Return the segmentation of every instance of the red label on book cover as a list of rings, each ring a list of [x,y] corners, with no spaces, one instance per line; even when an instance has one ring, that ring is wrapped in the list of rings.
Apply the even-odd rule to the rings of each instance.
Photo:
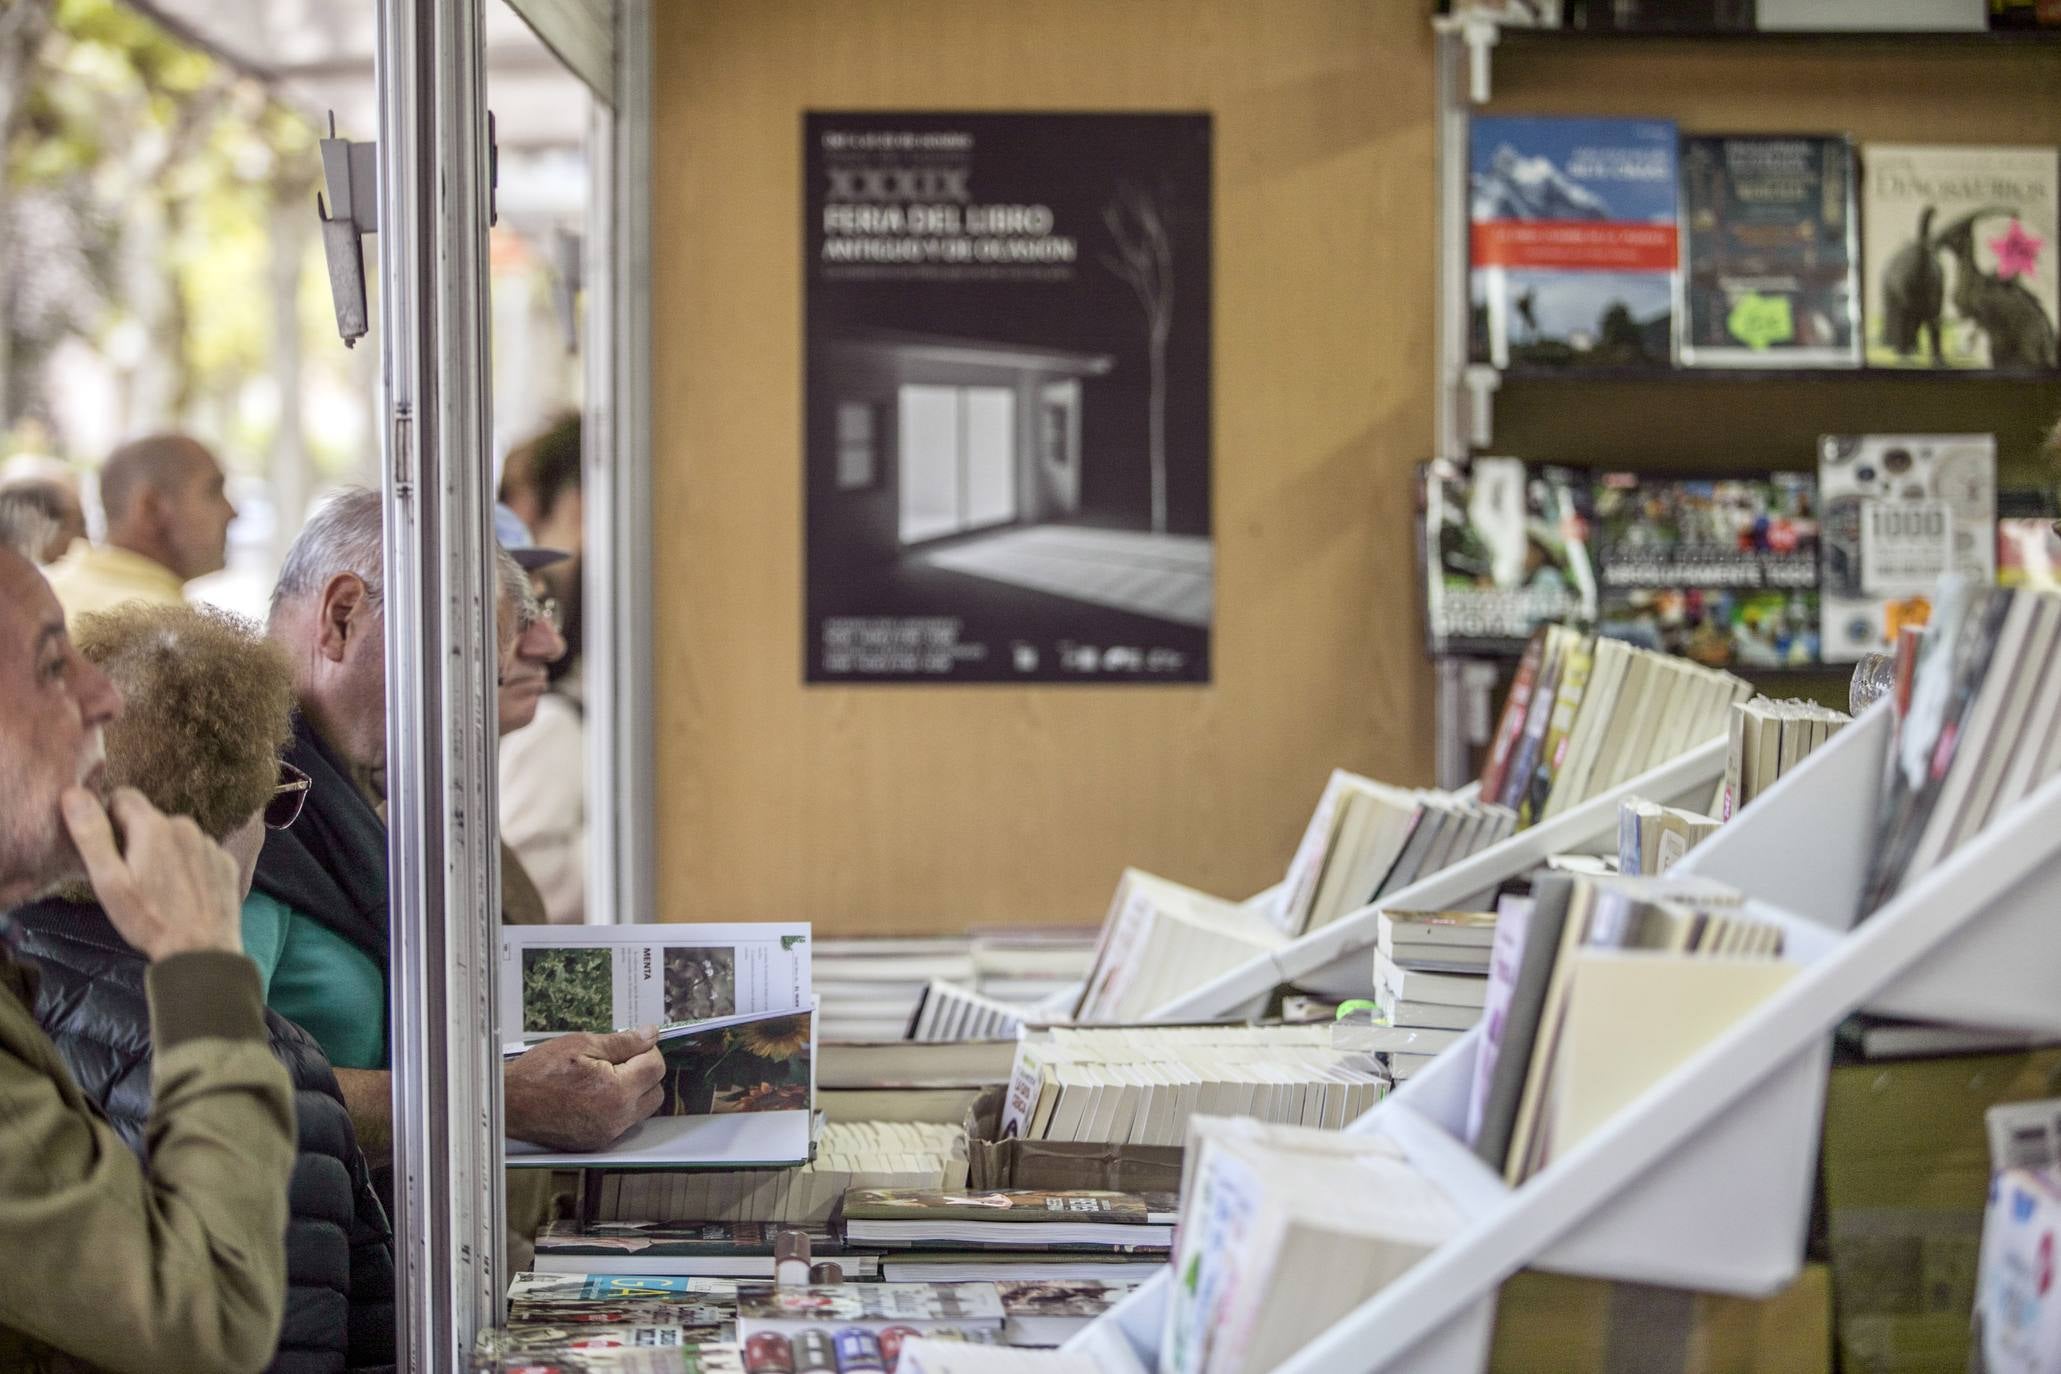
[[[1674,225],[1585,221],[1538,220],[1478,223],[1471,225],[1471,259],[1474,267],[1488,267],[1647,272],[1670,272],[1678,263],[1677,230]]]

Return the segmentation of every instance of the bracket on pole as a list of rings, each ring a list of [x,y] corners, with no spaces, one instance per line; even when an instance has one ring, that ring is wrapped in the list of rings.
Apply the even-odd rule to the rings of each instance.
[[[327,204],[321,191],[317,193],[317,211],[339,335],[348,348],[369,331],[369,314],[362,247],[363,236],[377,231],[377,144],[370,142],[354,142],[336,137],[334,114],[330,114],[328,136],[319,142]]]
[[[327,197],[317,192],[317,211],[339,334],[348,348],[369,331],[369,315],[362,247],[362,237],[377,232],[377,144],[337,138],[333,110],[329,117],[329,134],[318,142]],[[488,225],[497,223],[498,148],[494,141],[494,117],[488,113]]]

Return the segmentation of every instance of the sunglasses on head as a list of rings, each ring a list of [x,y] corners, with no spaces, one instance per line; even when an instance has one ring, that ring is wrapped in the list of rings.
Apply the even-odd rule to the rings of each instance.
[[[299,816],[312,785],[311,777],[291,764],[282,761],[280,765],[280,780],[263,812],[263,822],[268,829],[283,830],[292,826]]]

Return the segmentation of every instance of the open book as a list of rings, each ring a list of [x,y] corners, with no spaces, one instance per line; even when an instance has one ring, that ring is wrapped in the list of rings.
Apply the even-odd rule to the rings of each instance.
[[[567,1168],[593,1165],[617,1168],[801,1164],[810,1157],[814,1095],[815,1012],[789,1008],[668,1027],[660,1032],[658,1047],[667,1064],[659,1109],[602,1152],[564,1153],[510,1138],[505,1145],[508,1166]],[[533,1045],[511,1044],[503,1050],[509,1059],[532,1050]]]

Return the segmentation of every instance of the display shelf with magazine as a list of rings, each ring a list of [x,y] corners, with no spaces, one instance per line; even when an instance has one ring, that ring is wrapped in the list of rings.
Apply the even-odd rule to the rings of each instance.
[[[2050,773],[2029,792],[2005,789],[1988,824],[1968,835],[1959,816],[1944,821],[1960,842],[1935,863],[1913,863],[1891,895],[1879,901],[1878,823],[1896,722],[1885,702],[1814,752],[1671,871],[1685,880],[1716,880],[1743,894],[1742,913],[1782,930],[1793,976],[1514,1188],[1463,1143],[1481,1030],[1472,1031],[1346,1131],[1385,1139],[1446,1194],[1461,1216],[1458,1226],[1419,1260],[1277,1366],[1291,1374],[1468,1373],[1485,1367],[1497,1286],[1522,1267],[1747,1295],[1771,1293],[1802,1267],[1832,1031],[1852,1012],[1880,1013],[2037,1034],[2061,1032],[2049,971],[2061,953],[2050,897],[2061,877],[2061,775]],[[1171,1283],[1159,1278],[1107,1318],[1150,1366],[1159,1356]]]
[[[1796,0],[1772,10],[1747,0],[1696,3],[1452,0],[1437,23],[1439,370],[1435,457],[1449,463],[1513,454],[1538,473],[1618,471],[1714,478],[1810,470],[1821,435],[1991,433],[1999,485],[2035,486],[2048,480],[2039,442],[2061,405],[2061,368],[2052,351],[2058,295],[2051,250],[2005,259],[2015,243],[2052,245],[2061,168],[2050,127],[2015,115],[2050,82],[2056,29],[1997,30],[1979,4],[1894,6]],[[1429,634],[1436,677],[1435,780],[1449,787],[1472,772],[1490,696],[1507,677],[1510,645],[1442,638],[1436,613]],[[1552,587],[1554,544],[1536,518],[1522,581],[1479,574],[1455,605],[1511,618]],[[1839,674],[1817,668],[1725,662],[1770,690],[1839,702]],[[1947,288],[1933,318],[1918,321],[1891,279],[1928,258]],[[2007,293],[2023,316],[2045,315],[2032,348],[1995,311]],[[1513,65],[1497,102],[1484,87],[1488,51],[1507,52]],[[1808,32],[1809,13],[1835,14],[1835,32]],[[1994,300],[1962,301],[1968,283],[1998,288]],[[1866,29],[1900,13],[1911,32]],[[1930,172],[1966,165],[1962,186]]]
[[[1576,0],[1548,4],[1553,22],[1544,23],[1505,0],[1451,0],[1433,21],[1439,35],[1462,49],[1466,57],[1468,97],[1477,104],[1490,101],[1494,87],[1494,55],[1500,50],[1519,60],[1529,53],[1585,46],[1648,48],[1657,45],[1722,43],[1747,50],[1772,46],[1851,49],[1888,46],[1975,50],[2000,47],[2044,47],[2061,41],[2061,28],[2032,26],[2005,26],[1988,21],[1981,0],[1907,0],[1894,14],[1888,5],[1858,3],[1819,10],[1845,19],[1813,18],[1805,0],[1795,0],[1774,24],[1752,13],[1753,7],[1668,0],[1631,7],[1646,17],[1617,22],[1584,22],[1590,13],[1606,16],[1613,7]]]

